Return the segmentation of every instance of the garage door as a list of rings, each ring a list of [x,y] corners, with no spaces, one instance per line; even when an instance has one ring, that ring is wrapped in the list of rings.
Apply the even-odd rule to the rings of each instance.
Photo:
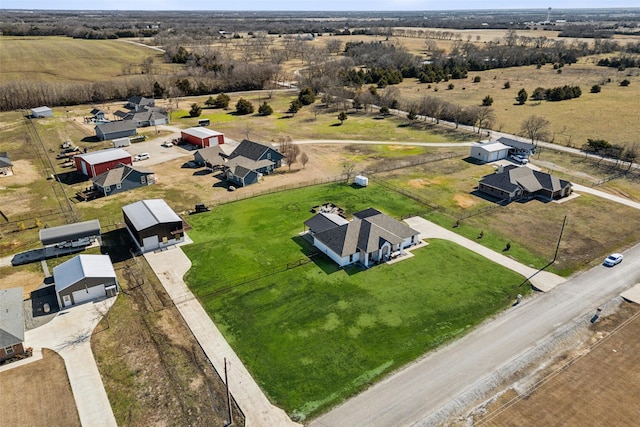
[[[143,250],[146,251],[154,250],[158,248],[159,248],[158,236],[152,236],[143,239]]]
[[[73,299],[75,304],[78,304],[103,297],[106,295],[104,283],[100,285],[96,286],[84,290],[76,291],[72,293]]]

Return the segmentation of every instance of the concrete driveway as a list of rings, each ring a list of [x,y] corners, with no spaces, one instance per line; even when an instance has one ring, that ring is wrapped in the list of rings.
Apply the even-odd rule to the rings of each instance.
[[[540,272],[536,269],[529,267],[518,262],[511,258],[487,248],[472,240],[464,237],[431,222],[421,217],[413,217],[404,220],[408,225],[420,233],[421,239],[430,238],[436,238],[450,240],[491,260],[501,265],[526,277],[539,290],[546,292],[567,280],[562,277],[545,271]]]
[[[39,327],[25,332],[25,347],[32,347],[34,351],[33,361],[41,358],[42,348],[48,348],[57,352],[64,360],[74,398],[82,425],[89,427],[115,427],[117,424],[90,346],[91,334],[100,332],[94,330],[103,315],[115,301],[115,297],[95,302],[90,302],[62,310],[58,314],[53,320]],[[46,381],[46,379],[33,379],[39,381]]]
[[[245,415],[245,423],[247,427],[273,427],[300,426],[291,420],[283,410],[273,405],[262,391],[204,309],[183,281],[183,276],[191,266],[191,262],[179,247],[173,247],[165,251],[150,253],[144,255],[150,265],[172,299],[174,303],[218,373],[222,376],[224,372],[224,363],[226,358],[230,391]]]

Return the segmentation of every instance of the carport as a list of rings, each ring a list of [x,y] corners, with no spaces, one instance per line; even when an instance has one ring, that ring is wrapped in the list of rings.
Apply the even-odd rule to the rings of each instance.
[[[99,220],[90,220],[88,221],[41,229],[39,233],[41,242],[44,246],[57,245],[65,246],[66,245],[71,246],[75,243],[82,242],[88,244],[93,240],[100,239],[101,231]]]

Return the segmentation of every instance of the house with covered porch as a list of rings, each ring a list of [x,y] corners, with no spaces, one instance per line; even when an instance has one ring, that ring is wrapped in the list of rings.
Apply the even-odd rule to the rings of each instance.
[[[305,222],[309,236],[313,241],[313,245],[320,251],[328,256],[341,267],[360,262],[364,267],[369,267],[376,263],[384,262],[401,255],[405,254],[405,249],[419,243],[419,232],[404,224],[373,208],[369,208],[353,214],[353,219],[349,221],[339,215],[323,213],[319,213]]]

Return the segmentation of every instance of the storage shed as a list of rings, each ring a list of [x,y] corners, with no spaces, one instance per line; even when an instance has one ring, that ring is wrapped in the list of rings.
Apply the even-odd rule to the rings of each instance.
[[[40,107],[38,107],[31,109],[31,116],[34,118],[38,118],[53,117],[53,112],[51,108],[44,106]]]
[[[114,168],[120,164],[132,165],[132,157],[128,152],[120,148],[112,148],[78,155],[74,156],[77,171],[90,177],[96,176],[104,172]]]
[[[72,246],[81,243],[88,244],[96,240],[100,240],[101,230],[100,224],[98,220],[87,221],[60,226],[45,228],[39,231],[40,240],[44,246],[54,245],[65,246]]]
[[[112,142],[115,148],[119,148],[123,147],[130,146],[131,143],[130,138],[126,137],[122,137],[124,138],[117,138],[112,140]]]
[[[362,175],[357,175],[355,178],[355,184],[360,186],[362,187],[364,187],[368,186],[368,178]]]
[[[224,144],[224,134],[204,127],[193,127],[182,130],[181,135],[183,141],[187,143],[202,147],[203,148],[215,145],[220,145]]]
[[[82,254],[75,257],[53,268],[55,289],[60,308],[98,299],[109,296],[115,296],[118,291],[118,281],[112,264],[108,255],[86,255]]]
[[[164,248],[184,241],[184,227],[182,219],[161,199],[151,199],[139,201],[122,207],[125,224],[132,238],[142,253]]]
[[[0,289],[0,361],[2,361],[24,353],[24,348],[23,344],[24,338],[23,297],[23,292],[21,288]]]
[[[470,153],[470,157],[478,160],[482,162],[491,162],[503,159],[507,157],[510,147],[506,145],[499,142],[493,142],[476,145],[471,147]]]

